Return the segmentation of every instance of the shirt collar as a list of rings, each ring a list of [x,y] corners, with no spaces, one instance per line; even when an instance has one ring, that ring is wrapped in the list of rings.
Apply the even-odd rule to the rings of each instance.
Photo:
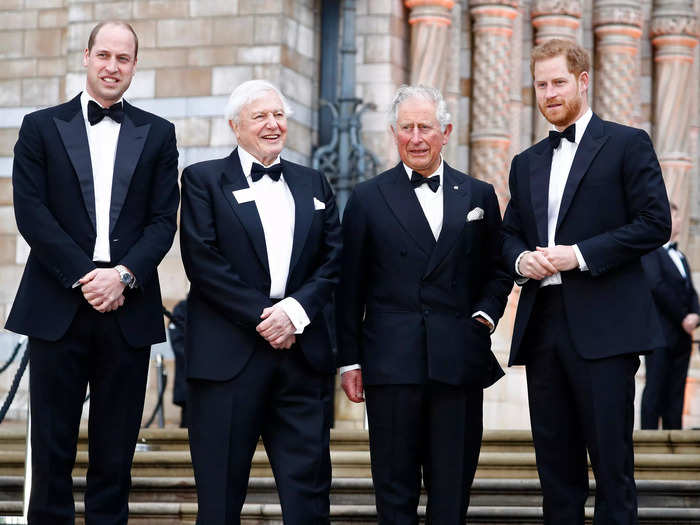
[[[249,178],[252,165],[255,162],[262,165],[262,163],[255,158],[255,157],[245,150],[242,146],[238,145],[237,149],[241,165],[242,170],[246,178]],[[276,156],[278,157],[267,167],[280,163],[280,156]]]
[[[580,144],[582,137],[585,132],[593,114],[590,106],[585,113],[574,122],[575,126],[575,143]],[[556,130],[556,126],[552,126],[551,129]]]
[[[89,101],[93,101],[101,107],[104,107],[100,103],[95,100],[86,90],[82,90],[80,97],[81,106],[84,119],[86,122],[88,119],[88,114],[87,109]],[[122,101],[123,97],[117,101],[112,104],[116,104]]]
[[[444,166],[444,161],[441,155],[440,163],[438,167],[430,176],[439,175],[440,183],[442,187],[442,185]],[[409,166],[402,162],[405,171],[410,181],[412,175],[413,169],[409,167]]]

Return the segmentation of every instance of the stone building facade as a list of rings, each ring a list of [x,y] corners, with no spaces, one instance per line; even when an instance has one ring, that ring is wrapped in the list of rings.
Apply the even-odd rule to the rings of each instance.
[[[378,108],[364,113],[362,140],[379,157],[382,170],[398,160],[387,126],[386,110],[398,85],[423,82],[440,87],[447,98],[455,127],[445,155],[450,164],[494,184],[503,209],[508,201],[507,177],[511,157],[545,135],[548,127],[535,109],[528,55],[533,44],[557,36],[581,42],[595,58],[589,95],[594,110],[602,117],[641,127],[652,135],[670,195],[680,205],[684,219],[682,243],[695,270],[700,270],[700,202],[698,160],[700,149],[700,53],[698,43],[699,0],[356,0],[356,95]],[[319,140],[319,90],[325,74],[320,65],[323,52],[324,11],[338,2],[323,0],[1,0],[0,5],[0,320],[5,320],[16,291],[27,249],[15,227],[11,188],[12,150],[24,113],[70,99],[84,87],[81,57],[90,30],[99,20],[117,18],[131,22],[140,38],[137,74],[126,96],[132,103],[172,120],[176,126],[181,169],[195,161],[227,155],[235,140],[221,114],[229,94],[238,83],[251,78],[265,78],[279,85],[289,98],[294,112],[289,123],[287,158],[307,164]],[[485,425],[491,428],[526,428],[528,424],[523,369],[514,369],[486,393]],[[188,292],[176,241],[160,268],[165,306],[171,307]],[[696,351],[688,384],[685,426],[700,426],[700,360]],[[497,355],[505,363],[517,294],[515,289],[506,315],[493,339]],[[339,395],[336,414],[340,425],[362,425],[361,407],[350,407]],[[9,381],[0,376],[0,386]]]

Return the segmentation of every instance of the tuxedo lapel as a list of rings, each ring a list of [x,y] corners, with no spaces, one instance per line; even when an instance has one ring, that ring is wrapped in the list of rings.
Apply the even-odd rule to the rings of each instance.
[[[564,219],[579,185],[588,168],[602,146],[606,142],[608,137],[604,135],[603,123],[594,113],[585,131],[578,147],[568,176],[561,202],[557,223],[557,230]]]
[[[471,200],[471,194],[469,181],[462,178],[448,165],[444,162],[443,183],[443,221],[441,231],[427,267],[425,275],[428,275],[439,266],[440,262],[448,255],[466,225],[466,218]]]
[[[79,96],[71,100],[71,111],[72,116],[69,121],[57,117],[53,119],[70,160],[76,173],[83,197],[84,204],[92,223],[93,228],[96,232],[96,220],[94,186],[89,144]]]
[[[314,197],[310,178],[296,171],[292,165],[282,159],[283,175],[286,182],[294,199],[295,209],[295,217],[293,241],[293,245],[289,269],[290,275],[299,259],[306,241],[313,218],[314,210],[313,199]]]
[[[226,199],[232,207],[233,211],[245,229],[250,239],[257,257],[269,275],[269,267],[264,232],[255,201],[255,200],[239,203],[234,195],[234,191],[249,188],[248,183],[243,173],[240,162],[237,150],[235,149],[228,158],[222,184],[222,190]]]
[[[130,105],[124,101],[124,117],[120,128],[114,164],[110,208],[110,234],[113,230],[124,204],[133,175],[141,154],[150,129],[150,124],[136,126],[129,116],[130,110]]]
[[[392,171],[391,177],[379,185],[380,190],[390,209],[402,226],[426,255],[430,256],[435,246],[435,239],[417,198],[401,162]]]
[[[537,228],[537,233],[540,246],[547,246],[548,238],[548,197],[552,158],[552,149],[551,144],[548,140],[542,142],[531,152],[529,165],[530,167],[529,181],[532,206]]]

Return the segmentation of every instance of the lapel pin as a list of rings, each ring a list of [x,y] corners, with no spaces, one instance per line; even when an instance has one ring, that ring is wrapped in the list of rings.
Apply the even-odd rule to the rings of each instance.
[[[457,190],[460,188],[457,186],[453,186],[454,191],[455,190]]]

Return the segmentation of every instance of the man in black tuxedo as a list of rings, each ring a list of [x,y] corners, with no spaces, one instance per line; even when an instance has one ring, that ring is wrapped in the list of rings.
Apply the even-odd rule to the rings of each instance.
[[[259,79],[238,85],[231,96],[225,113],[237,138],[238,147],[226,158],[197,163],[185,169],[182,177],[181,250],[186,271],[191,283],[185,339],[190,411],[189,436],[198,496],[199,525],[240,524],[240,512],[245,499],[252,456],[261,435],[270,461],[280,498],[284,522],[291,525],[329,524],[330,449],[330,396],[335,362],[323,313],[338,280],[341,234],[333,192],[321,173],[280,158],[287,132],[288,103],[276,87]]]
[[[641,403],[641,428],[657,430],[661,419],[663,429],[681,429],[685,386],[692,346],[692,335],[700,320],[700,306],[687,259],[678,249],[676,241],[681,225],[678,207],[671,203],[672,227],[671,242],[644,256],[641,261],[661,319],[666,345],[645,357],[646,381]]]
[[[165,340],[157,266],[171,246],[176,229],[176,215],[179,200],[177,182],[177,152],[174,125],[121,100],[132,79],[137,58],[138,42],[132,27],[119,21],[98,24],[92,31],[83,61],[87,71],[86,90],[69,102],[25,115],[16,145],[13,172],[14,206],[18,229],[31,248],[21,283],[5,328],[29,336],[33,475],[28,519],[30,524],[71,524],[75,521],[71,472],[74,464],[81,413],[88,383],[90,387],[89,460],[85,498],[85,519],[88,524],[122,524],[127,522],[131,464],[141,420],[151,344]]]
[[[501,264],[501,218],[494,187],[451,168],[440,156],[452,129],[443,97],[437,89],[420,86],[401,86],[393,100],[391,128],[401,161],[393,168],[355,187],[343,216],[343,260],[340,283],[336,298],[338,343],[343,389],[353,403],[367,399],[371,462],[379,524],[418,524],[417,510],[422,477],[428,494],[427,513],[429,523],[444,525],[464,523],[481,444],[483,390],[504,375],[490,349],[490,335],[503,312],[513,282]]]
[[[662,174],[649,137],[644,131],[601,120],[588,107],[589,58],[584,48],[565,40],[551,40],[533,49],[530,61],[538,107],[554,128],[549,137],[513,158],[510,175],[511,200],[504,215],[504,251],[506,262],[522,286],[511,345],[510,365],[526,365],[531,422],[539,475],[543,492],[544,522],[548,525],[583,525],[588,485],[586,450],[590,456],[596,480],[595,524],[626,525],[637,523],[637,503],[634,479],[633,432],[634,375],[639,365],[639,353],[663,347],[663,336],[639,258],[664,243],[670,235],[670,214]]]

